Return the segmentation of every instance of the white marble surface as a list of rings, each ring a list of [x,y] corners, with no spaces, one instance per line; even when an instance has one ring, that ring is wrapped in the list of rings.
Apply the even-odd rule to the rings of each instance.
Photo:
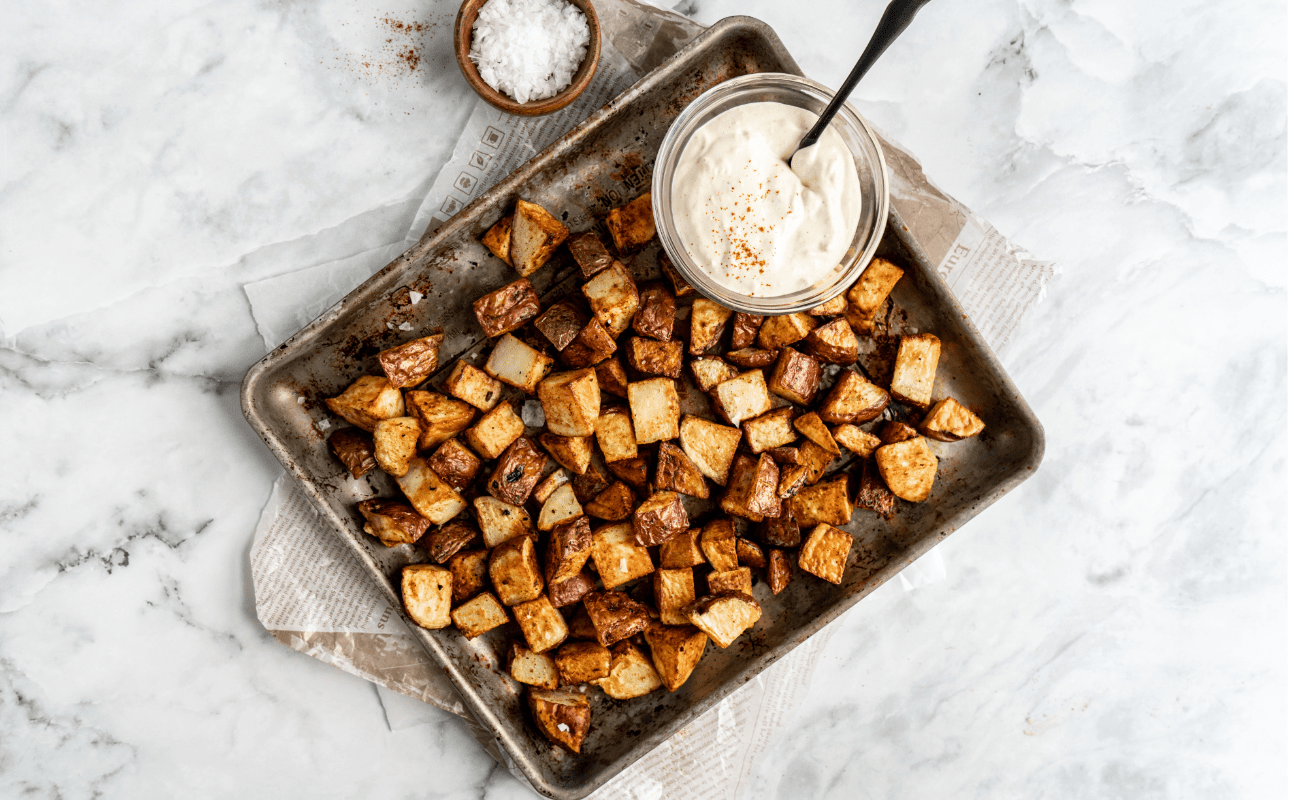
[[[854,104],[921,159],[934,181],[1064,273],[1005,361],[1048,431],[1049,453],[1038,474],[946,543],[949,580],[918,592],[880,596],[850,612],[824,657],[800,716],[747,792],[750,798],[1280,798],[1284,779],[1285,466],[1286,148],[1285,4],[1108,0],[942,0],[931,4],[858,90]],[[449,27],[455,3],[331,0],[312,3],[9,2],[0,36],[0,424],[0,797],[334,796],[500,798],[531,796],[447,717],[392,732],[371,686],[275,643],[254,618],[247,555],[253,525],[279,468],[241,419],[236,392],[243,373],[264,352],[241,285],[400,240],[473,99],[450,60]],[[811,77],[836,84],[871,32],[884,0],[687,0],[678,7],[702,23],[745,12],[770,22]],[[422,55],[414,71],[399,56],[409,45]],[[383,19],[430,26],[406,33]]]

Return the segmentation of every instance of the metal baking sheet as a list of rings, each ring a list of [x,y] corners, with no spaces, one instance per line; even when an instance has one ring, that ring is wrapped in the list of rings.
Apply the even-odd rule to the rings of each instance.
[[[479,244],[479,237],[523,196],[561,216],[575,233],[596,225],[604,212],[645,192],[659,143],[674,117],[696,96],[724,79],[759,71],[802,73],[769,26],[746,16],[719,21],[675,56],[469,206],[255,365],[245,378],[240,399],[249,422],[394,604],[400,604],[392,579],[403,564],[422,559],[413,547],[385,548],[363,533],[356,503],[371,496],[401,496],[393,480],[376,470],[360,481],[351,480],[328,450],[324,398],[337,394],[363,374],[382,374],[374,354],[438,326],[444,329],[443,364],[452,365],[458,356],[482,364],[484,338],[469,306],[473,300],[518,276]],[[1040,462],[1045,444],[1042,428],[913,237],[893,212],[881,251],[908,271],[892,295],[891,327],[933,332],[944,342],[935,396],[955,395],[986,419],[988,429],[975,441],[933,445],[942,463],[933,495],[923,504],[904,504],[891,521],[859,509],[848,527],[856,539],[842,586],[799,576],[778,598],[761,582],[754,590],[765,611],[758,625],[725,651],[711,646],[687,684],[675,693],[661,692],[618,703],[593,690],[593,723],[581,755],[569,755],[545,740],[532,724],[521,701],[521,688],[499,669],[507,635],[502,628],[469,642],[455,630],[411,629],[446,672],[471,709],[540,794],[558,799],[586,796],[845,611],[1027,477]],[[560,257],[531,278],[545,303],[575,285],[573,264]],[[657,272],[654,247],[629,261],[640,277]],[[412,303],[413,290],[425,298]]]

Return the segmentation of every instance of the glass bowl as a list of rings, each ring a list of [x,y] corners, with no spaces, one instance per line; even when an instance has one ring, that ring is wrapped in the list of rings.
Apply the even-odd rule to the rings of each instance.
[[[820,114],[833,97],[833,91],[811,80],[783,73],[755,73],[722,82],[700,95],[674,120],[660,146],[652,177],[651,194],[656,229],[664,251],[682,277],[704,296],[738,312],[763,315],[776,315],[808,310],[847,291],[862,273],[876,251],[885,229],[888,215],[888,178],[881,145],[863,117],[846,102],[831,123],[851,151],[856,165],[862,193],[861,213],[850,247],[838,266],[817,282],[797,292],[764,298],[742,294],[719,284],[692,260],[673,223],[672,181],[688,141],[699,128],[714,117],[734,107],[754,102],[773,101],[795,106]]]

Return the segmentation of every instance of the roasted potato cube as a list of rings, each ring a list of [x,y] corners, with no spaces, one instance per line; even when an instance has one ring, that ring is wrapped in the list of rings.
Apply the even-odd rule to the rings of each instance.
[[[548,496],[539,512],[537,525],[540,530],[550,531],[584,516],[582,505],[578,503],[572,486],[566,482],[560,486]]]
[[[748,446],[756,454],[792,443],[798,438],[792,423],[796,410],[791,407],[782,407],[745,421],[742,425]]]
[[[797,446],[785,446],[771,449],[767,451],[772,457],[775,462],[780,466],[796,465],[800,464],[799,449]]]
[[[484,368],[489,375],[507,384],[531,393],[535,393],[538,383],[549,373],[554,361],[549,357],[535,350],[510,334],[505,334],[496,344]]]
[[[451,520],[467,507],[462,497],[430,468],[425,460],[417,457],[412,460],[406,474],[396,479],[400,488],[417,511],[435,524],[443,524]]]
[[[533,688],[528,693],[528,705],[538,727],[547,739],[577,755],[589,729],[591,720],[590,703],[586,695],[577,692],[555,691]]]
[[[782,504],[780,516],[765,519],[760,529],[761,539],[775,553],[777,548],[794,548],[800,546],[802,539],[802,534],[793,514],[790,503],[787,499]]]
[[[638,337],[632,337],[629,341],[627,350],[628,362],[633,370],[650,375],[660,375],[676,379],[680,375],[682,364],[682,341],[670,341],[666,342]]]
[[[815,444],[828,452],[834,457],[838,457],[840,453],[838,445],[833,435],[819,416],[814,412],[809,412],[800,416],[793,421],[793,427]]]
[[[446,441],[428,458],[428,465],[450,485],[458,491],[463,492],[471,485],[481,466],[482,461],[458,440],[453,438]]]
[[[594,368],[587,368],[579,370],[555,373],[544,379],[538,386],[538,398],[542,406],[549,431],[555,435],[570,437],[585,437],[593,434],[600,409],[600,392]]]
[[[507,668],[512,678],[523,684],[553,690],[559,687],[559,674],[554,661],[548,654],[536,653],[516,643],[512,643]]]
[[[669,378],[659,377],[642,381],[630,382],[628,386],[628,398],[635,437],[637,445],[678,438],[679,402],[674,381]]]
[[[836,441],[855,454],[864,458],[869,457],[881,443],[880,439],[874,435],[866,432],[857,426],[849,425],[838,425],[833,432]]]
[[[679,447],[668,442],[660,442],[654,485],[656,491],[671,491],[707,500],[709,494],[708,487],[701,471]]]
[[[589,279],[613,263],[613,259],[595,231],[589,231],[569,240],[568,247],[584,278]]]
[[[591,436],[573,437],[559,436],[545,431],[538,438],[538,444],[556,460],[563,467],[578,475],[585,474],[590,464],[593,452],[593,441]]]
[[[532,441],[526,436],[521,436],[508,446],[502,454],[488,480],[487,491],[499,500],[516,505],[521,505],[527,500],[538,481],[546,464],[546,456],[536,448]]]
[[[830,424],[860,424],[876,418],[888,407],[890,400],[889,393],[871,383],[859,373],[853,370],[845,369],[838,374],[836,381],[818,411],[823,421]]]
[[[676,297],[680,298],[694,293],[694,288],[684,280],[667,255],[661,251],[658,256],[658,264],[663,275],[670,283]]]
[[[877,313],[902,275],[904,271],[883,258],[875,258],[847,294],[848,304],[858,312],[855,316],[865,322],[866,328],[860,333],[871,333],[872,323]]]
[[[527,536],[520,536],[493,547],[489,561],[489,575],[500,601],[508,607],[540,597],[545,587],[533,540]]]
[[[602,491],[584,506],[585,513],[592,517],[609,521],[617,521],[629,518],[633,513],[635,502],[633,492],[627,484],[620,482],[615,482]]]
[[[413,543],[422,537],[431,525],[430,521],[409,505],[400,501],[376,498],[361,502],[357,508],[366,520],[363,529],[366,533],[377,537],[387,547]]]
[[[710,393],[719,384],[739,375],[739,371],[732,365],[717,356],[707,356],[691,361],[691,368],[696,384],[703,393]]]
[[[565,365],[574,368],[592,366],[608,359],[616,352],[617,346],[611,334],[598,319],[593,318],[579,331],[578,336],[560,354],[561,360]]]
[[[648,487],[648,464],[645,458],[638,455],[637,457],[613,462],[608,462],[606,466],[619,479],[633,486],[644,489]]]
[[[332,412],[354,425],[371,433],[380,420],[404,416],[405,406],[401,391],[392,385],[386,377],[362,376],[340,395],[324,400]]]
[[[888,488],[897,496],[911,502],[922,502],[930,495],[939,462],[923,438],[918,437],[897,443],[883,445],[876,450],[874,455],[881,475]]]
[[[609,649],[597,642],[589,641],[571,641],[561,645],[555,652],[554,662],[561,682],[566,685],[573,685],[591,682],[608,677],[610,673],[611,661],[611,654]]]
[[[701,355],[717,344],[721,339],[726,322],[730,319],[733,311],[705,297],[692,300],[690,343],[690,354]]]
[[[749,512],[765,517],[773,517],[779,515],[781,502],[776,493],[781,472],[769,454],[763,453],[759,458],[755,470],[755,475],[745,499],[745,507]]]
[[[407,391],[406,396],[406,407],[421,423],[421,432],[417,449],[425,451],[452,438],[470,426],[474,419],[475,407],[466,402],[437,393],[422,391]]]
[[[568,300],[560,300],[533,321],[534,328],[544,336],[558,351],[562,351],[577,338],[582,329],[589,321],[588,316],[574,303]]]
[[[879,437],[882,444],[896,444],[919,436],[918,432],[910,426],[898,420],[891,420],[882,425],[879,429]]]
[[[426,552],[434,563],[445,564],[458,552],[477,537],[479,533],[472,525],[460,520],[455,520],[429,531],[419,539],[418,546]]]
[[[719,485],[726,485],[735,453],[743,434],[739,428],[710,422],[688,414],[681,419],[679,437],[682,451],[705,476]]]
[[[451,557],[448,566],[452,574],[453,602],[458,605],[489,588],[488,568],[489,550],[466,551],[462,550]]]
[[[803,342],[808,354],[824,362],[839,365],[849,365],[856,362],[858,353],[858,342],[857,337],[848,322],[843,318],[837,318],[813,330]]]
[[[504,502],[496,498],[484,495],[473,500],[475,515],[484,538],[485,545],[491,548],[519,536],[537,537],[531,518],[526,510],[520,506]]]
[[[563,616],[551,604],[546,596],[541,596],[533,600],[527,601],[512,607],[515,618],[521,629],[528,647],[536,652],[544,652],[552,649],[562,643],[568,636],[568,628]]]
[[[762,616],[761,607],[752,596],[739,592],[727,592],[719,595],[711,595],[700,599],[687,608],[687,616],[695,626],[705,633],[714,644],[725,649],[746,630],[753,626]]]
[[[725,416],[732,425],[738,426],[744,421],[763,414],[771,408],[771,400],[768,392],[766,380],[761,370],[753,370],[717,384],[713,392]]]
[[[345,428],[336,430],[327,440],[335,455],[344,465],[354,479],[359,479],[376,466],[373,439],[355,428]]]
[[[569,477],[563,469],[557,469],[539,482],[534,488],[532,495],[532,500],[541,506],[546,502],[554,491],[562,485],[570,483]]]
[[[632,321],[632,329],[642,336],[665,342],[671,340],[675,317],[675,300],[673,295],[664,284],[657,282],[650,282],[639,289],[639,308]]]
[[[625,253],[648,242],[654,238],[656,232],[650,193],[647,192],[625,205],[611,210],[607,218],[606,223],[617,250],[621,253]]]
[[[681,687],[689,677],[698,663],[708,642],[706,634],[691,625],[671,626],[656,623],[647,628],[644,635],[651,652],[652,661],[666,688],[671,692]]]
[[[836,457],[822,447],[810,441],[805,441],[799,444],[799,454],[800,464],[807,466],[809,471],[805,481],[809,484],[816,484],[821,478],[829,465]]]
[[[592,462],[587,471],[573,477],[572,481],[576,495],[579,501],[585,504],[591,501],[609,486],[611,482],[610,474],[601,462]]]
[[[741,592],[752,596],[753,592],[752,585],[752,573],[749,567],[742,566],[730,571],[713,571],[706,576],[710,595],[715,595],[730,591]]]
[[[750,568],[753,572],[766,569],[767,560],[761,547],[752,541],[737,537],[736,542],[737,557],[741,566]]]
[[[614,337],[627,329],[639,308],[639,294],[632,276],[622,264],[617,261],[582,286],[582,292],[587,298],[596,319],[600,321]]]
[[[444,338],[444,334],[440,331],[431,335],[419,338],[380,352],[378,358],[381,368],[391,385],[400,389],[417,386],[431,375],[437,368],[439,361],[439,350]]]
[[[485,232],[481,240],[485,247],[494,255],[509,265],[513,266],[509,254],[509,248],[513,215],[508,215],[500,220]]]
[[[798,565],[803,570],[837,585],[841,583],[848,556],[853,543],[853,535],[825,523],[819,523],[810,533],[804,542],[799,555]]]
[[[655,603],[659,611],[660,620],[666,624],[679,625],[690,624],[682,610],[696,599],[693,570],[689,568],[677,569],[661,569],[655,571],[654,580]]]
[[[769,554],[766,580],[773,595],[777,595],[789,585],[792,577],[792,566],[790,555],[784,550],[774,549]]]
[[[863,459],[860,475],[859,489],[853,503],[856,507],[874,511],[887,520],[893,517],[895,510],[894,503],[895,495],[891,492],[881,476],[877,465],[874,459]]]
[[[655,570],[647,549],[636,542],[631,523],[616,523],[598,528],[593,534],[593,545],[591,559],[606,589],[612,589],[630,581],[650,574]]]
[[[569,235],[568,227],[539,205],[520,199],[517,203],[511,230],[509,253],[509,261],[521,275],[526,277],[539,270]]]
[[[798,312],[797,313],[768,317],[764,320],[757,337],[758,346],[763,349],[775,351],[804,339],[817,325],[816,319],[806,313]]]
[[[609,407],[602,410],[595,423],[595,439],[607,464],[637,457],[638,451],[630,414],[625,408]]]
[[[508,622],[509,618],[501,604],[491,592],[484,592],[451,611],[451,620],[467,639],[472,639]]]
[[[799,527],[806,528],[822,523],[833,525],[847,524],[851,520],[852,510],[848,489],[848,476],[841,474],[831,480],[801,489],[789,500],[791,510]]]
[[[621,641],[613,647],[612,660],[609,677],[592,682],[613,699],[622,700],[643,696],[663,686],[663,682],[651,660],[637,647],[628,641]]]
[[[546,579],[548,584],[567,581],[577,576],[590,557],[594,542],[588,519],[581,515],[554,527],[546,552]]]
[[[474,312],[485,334],[490,338],[519,329],[540,313],[540,300],[528,278],[521,278],[478,299],[473,305]]]
[[[736,544],[735,524],[732,518],[714,519],[706,524],[701,531],[699,545],[704,556],[715,570],[723,572],[736,569],[739,565]]]
[[[808,482],[808,477],[811,471],[808,466],[797,464],[781,465],[779,479],[776,490],[776,494],[779,499],[785,500],[791,497]]]
[[[695,528],[679,534],[664,542],[659,549],[661,568],[670,570],[687,569],[706,563],[706,558],[700,546],[700,539],[703,529]]]
[[[584,569],[575,576],[567,580],[548,584],[548,597],[557,609],[577,603],[587,594],[600,588],[597,578],[588,569]],[[578,636],[578,631],[576,627],[571,626],[570,635]],[[591,625],[588,618],[587,624]]]
[[[443,387],[448,394],[467,403],[481,411],[485,412],[491,409],[502,396],[503,388],[502,383],[483,371],[463,360],[459,360],[445,381]]]
[[[583,598],[583,604],[596,631],[596,640],[607,647],[643,631],[651,621],[649,609],[643,604],[631,598],[623,592],[611,591],[599,591],[590,593]]]
[[[809,310],[808,313],[814,316],[828,316],[835,317],[843,314],[847,303],[846,296],[841,294]]]
[[[637,508],[633,516],[633,533],[638,544],[646,547],[659,545],[668,539],[689,529],[689,519],[680,496],[676,492],[662,491],[654,494]]]
[[[772,365],[777,360],[779,353],[774,350],[768,350],[752,347],[729,351],[723,356],[726,360],[741,369],[764,369]]]
[[[451,625],[452,582],[450,571],[437,564],[409,564],[402,568],[400,584],[403,604],[408,616],[419,626],[429,629],[439,629]]]
[[[932,390],[941,350],[941,341],[929,332],[913,336],[903,336],[900,341],[890,389],[892,395],[896,398],[923,408],[930,405]]]
[[[761,521],[764,515],[749,510],[746,503],[752,492],[757,473],[758,460],[744,453],[736,456],[733,462],[726,491],[719,503],[720,508],[726,513],[735,516],[740,516],[755,522]]]
[[[615,355],[600,362],[595,367],[598,384],[601,390],[626,399],[628,378],[620,359]]]
[[[933,406],[920,425],[921,433],[930,438],[946,442],[951,442],[977,435],[984,429],[984,423],[971,411],[949,396]]]
[[[484,458],[491,459],[497,458],[511,444],[525,432],[525,426],[513,407],[508,402],[500,402],[464,433],[465,439],[474,450]]]
[[[733,327],[730,347],[733,351],[751,346],[756,339],[761,326],[767,318],[763,316],[741,313],[736,313],[733,317]]]
[[[773,394],[797,404],[806,406],[811,404],[819,388],[822,375],[822,368],[820,362],[814,358],[787,347],[782,350],[775,364],[768,387]]]

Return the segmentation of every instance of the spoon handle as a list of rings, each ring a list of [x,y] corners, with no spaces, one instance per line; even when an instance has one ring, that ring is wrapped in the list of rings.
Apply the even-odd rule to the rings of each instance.
[[[885,51],[908,26],[917,12],[929,0],[891,0],[883,13],[880,21],[870,41],[843,84],[811,129],[799,143],[796,152],[815,143],[864,75]]]

